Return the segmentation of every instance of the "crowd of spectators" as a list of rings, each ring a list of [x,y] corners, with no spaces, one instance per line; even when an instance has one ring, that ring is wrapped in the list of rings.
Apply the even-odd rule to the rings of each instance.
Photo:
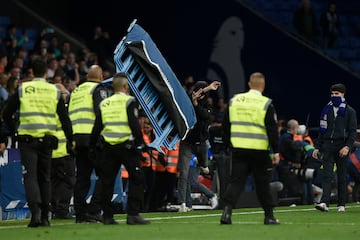
[[[85,79],[89,66],[96,64],[104,66],[106,59],[110,56],[112,44],[110,42],[110,37],[108,32],[102,32],[101,27],[96,27],[96,35],[93,40],[89,41],[89,46],[84,47],[79,50],[70,41],[66,40],[60,41],[57,33],[52,28],[45,28],[38,31],[39,33],[34,44],[30,46],[25,44],[30,41],[26,34],[17,30],[17,26],[11,23],[7,27],[6,37],[0,38],[0,75],[1,83],[0,96],[2,101],[6,100],[9,94],[13,93],[19,83],[31,79],[31,73],[30,64],[33,59],[40,57],[46,61],[48,65],[47,81],[55,83],[62,83],[66,88],[69,93],[81,82]],[[108,68],[104,67],[104,78],[110,77],[112,73]]]

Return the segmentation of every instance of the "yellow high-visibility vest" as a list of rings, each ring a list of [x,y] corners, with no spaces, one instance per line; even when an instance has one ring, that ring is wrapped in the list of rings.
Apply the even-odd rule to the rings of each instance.
[[[45,81],[45,79],[40,79],[22,83],[19,87],[18,92],[19,92],[20,108],[19,110],[20,114],[19,118],[20,124],[18,128],[18,135],[31,135],[32,137],[39,138],[43,137],[46,135],[54,135],[56,128],[56,116],[57,106],[61,93],[54,84],[51,84]]]
[[[73,134],[90,134],[92,130],[95,119],[93,96],[93,91],[99,84],[95,82],[84,82],[74,89],[70,96],[69,109],[69,117],[72,123]]]
[[[249,91],[249,92],[238,94],[234,96],[231,100],[229,107],[229,117],[231,125],[231,143],[234,148],[239,148],[261,150],[269,150],[269,142],[266,130],[265,123],[265,117],[267,109],[272,100],[266,97],[256,93]]]
[[[100,103],[100,107],[102,120],[104,127],[101,134],[106,142],[112,145],[118,144],[123,142],[129,139],[131,135],[131,130],[128,123],[127,106],[129,100],[133,99],[133,97],[127,95],[121,94],[115,94],[110,97],[104,100]]]
[[[54,136],[57,137],[58,141],[58,147],[57,149],[53,149],[52,154],[52,158],[59,158],[64,157],[69,155],[69,154],[66,147],[67,141],[66,137],[59,119],[58,114],[57,117],[57,127]]]

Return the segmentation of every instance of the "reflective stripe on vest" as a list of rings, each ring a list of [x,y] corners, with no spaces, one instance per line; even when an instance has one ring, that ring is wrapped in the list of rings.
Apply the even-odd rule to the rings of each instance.
[[[56,116],[57,106],[60,96],[60,92],[54,84],[47,83],[45,80],[32,80],[34,81],[25,82],[20,85],[18,90],[19,94],[20,106],[20,117],[19,115],[20,124],[18,130],[18,135],[30,135],[36,138],[43,137],[48,134],[53,135],[56,130]]]
[[[64,132],[61,125],[58,115],[57,116],[57,126],[56,131],[54,135],[58,140],[58,148],[53,150],[52,153],[52,158],[59,158],[64,157],[69,155],[67,151],[66,144],[67,146],[67,140]]]
[[[141,166],[146,167],[150,167],[151,165],[151,157],[149,153],[147,152],[142,152],[141,155],[142,153],[143,160],[140,162]],[[151,143],[151,140],[149,136],[145,133],[143,129],[141,130],[142,132],[142,136],[145,144],[147,144],[147,145]]]
[[[161,171],[161,167],[162,165],[160,163],[157,159],[158,159],[159,152],[155,150],[150,150],[150,152],[142,152],[143,160],[142,162],[141,160],[141,166],[145,167],[149,167],[151,166],[154,171]],[[143,129],[142,128],[142,133],[143,139],[145,144],[150,144],[152,140],[149,135],[145,133]]]
[[[161,147],[165,155],[164,156],[164,161],[166,162],[166,166],[162,165],[157,159],[155,162],[153,158],[152,164],[152,168],[154,171],[161,172],[177,173],[177,168],[179,151],[178,146],[179,148],[179,143],[177,143],[177,147],[175,150],[171,150],[164,148],[166,147]]]
[[[174,150],[167,150],[165,158],[166,163],[167,161],[166,171],[170,173],[177,173],[178,169],[177,169],[179,154],[179,150],[180,140],[176,145],[176,149]]]
[[[133,97],[128,95],[120,94],[115,94],[103,100],[100,104],[100,108],[101,112],[102,120],[104,127],[101,134],[104,138],[105,142],[106,142],[112,145],[118,144],[124,142],[130,138],[131,134],[131,130],[128,123],[127,107],[129,100],[133,99]]]
[[[269,150],[269,143],[266,130],[265,123],[265,117],[267,109],[271,102],[271,99],[255,93],[253,92],[248,92],[235,95],[231,101],[229,108],[229,117],[231,125],[231,142],[233,147],[236,148],[252,149],[261,150]]]
[[[165,168],[158,160],[159,152],[154,150],[152,150],[152,158],[151,156],[152,163],[152,167],[153,171],[162,172],[166,171],[165,170]]]
[[[154,160],[153,158],[152,165],[153,163],[152,167],[154,171],[160,172],[164,172],[166,171],[166,167],[162,164],[160,163],[162,162],[158,161],[159,155],[160,154],[157,150],[156,153],[157,151],[157,157],[155,161]],[[162,149],[165,154],[166,152],[166,148],[162,146],[161,145],[161,149]],[[166,161],[166,155],[163,156],[165,163]]]
[[[73,134],[90,134],[94,123],[95,119],[93,96],[93,92],[98,85],[98,83],[94,82],[84,82],[74,89],[70,96],[69,109],[69,116],[72,123],[73,130]]]

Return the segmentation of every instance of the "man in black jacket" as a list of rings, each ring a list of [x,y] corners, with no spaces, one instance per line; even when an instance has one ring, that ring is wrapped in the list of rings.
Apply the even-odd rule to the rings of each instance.
[[[323,191],[321,202],[315,206],[318,210],[327,212],[329,210],[330,198],[334,173],[334,164],[336,164],[337,170],[336,172],[337,176],[338,204],[337,202],[338,212],[345,212],[345,208],[347,188],[346,180],[347,168],[347,159],[349,155],[356,138],[357,130],[357,117],[356,112],[345,100],[345,95],[346,89],[345,85],[339,83],[331,86],[330,90],[331,96],[331,100],[324,108],[321,115],[320,120],[319,137],[315,144],[315,149],[312,156],[317,159],[319,155],[319,152],[322,153],[323,159],[323,179],[322,183]]]

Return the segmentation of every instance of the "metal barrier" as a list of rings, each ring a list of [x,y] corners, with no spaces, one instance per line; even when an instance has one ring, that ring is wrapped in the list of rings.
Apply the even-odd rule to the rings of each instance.
[[[120,42],[117,46],[114,52],[114,60],[116,67],[116,72],[126,72],[132,93],[139,102],[153,126],[156,137],[148,146],[156,149],[162,153],[160,145],[168,149],[176,149],[176,144],[180,139],[184,139],[190,130],[196,123],[196,117],[194,109],[189,97],[165,60],[146,32],[134,20],[128,29],[128,34]],[[111,84],[112,78],[103,80],[103,84]]]

